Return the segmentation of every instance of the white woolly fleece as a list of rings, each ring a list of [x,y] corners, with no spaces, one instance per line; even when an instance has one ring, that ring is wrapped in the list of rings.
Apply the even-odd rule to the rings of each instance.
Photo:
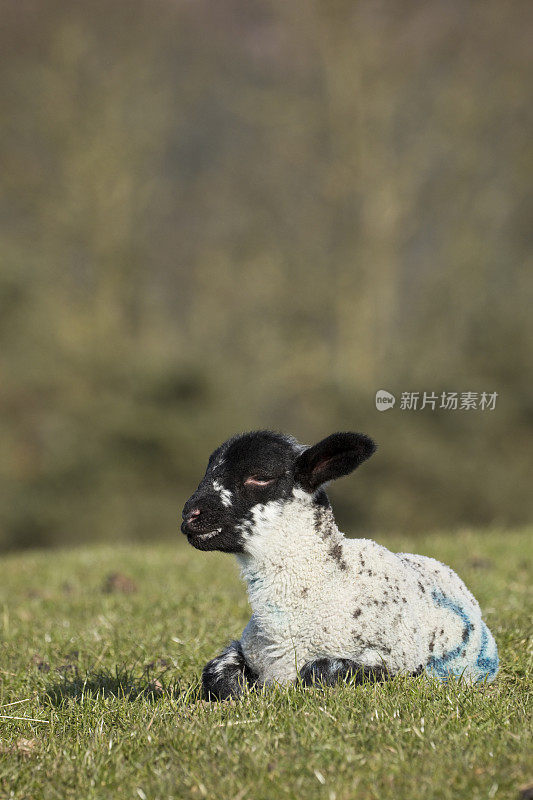
[[[347,658],[367,667],[384,666],[393,674],[414,672],[423,668],[430,674],[443,678],[453,675],[472,682],[495,677],[498,666],[496,645],[482,618],[478,603],[459,578],[450,568],[431,558],[406,554],[395,554],[369,539],[346,539],[337,527],[331,509],[313,504],[309,494],[295,488],[292,500],[258,505],[252,510],[253,521],[243,527],[245,553],[237,555],[246,582],[253,614],[241,637],[242,650],[251,669],[258,674],[260,683],[292,681],[306,662],[321,658]]]

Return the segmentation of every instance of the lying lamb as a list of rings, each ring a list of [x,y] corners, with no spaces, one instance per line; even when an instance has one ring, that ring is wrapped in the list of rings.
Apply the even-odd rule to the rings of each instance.
[[[496,643],[482,618],[479,605],[457,575],[448,567],[430,557],[394,553],[368,539],[346,539],[336,525],[323,485],[352,471],[375,452],[375,443],[362,433],[335,433],[312,447],[303,447],[293,438],[266,430],[236,436],[219,447],[210,457],[204,479],[184,506],[182,531],[198,550],[218,550],[237,554],[247,585],[253,614],[242,635],[203,669],[203,688],[207,697],[223,699],[240,695],[248,684],[286,683],[300,677],[305,685],[318,681],[327,684],[355,675],[354,682],[383,680],[400,673],[414,675],[424,672],[439,678],[462,677],[471,682],[494,679],[499,666]]]

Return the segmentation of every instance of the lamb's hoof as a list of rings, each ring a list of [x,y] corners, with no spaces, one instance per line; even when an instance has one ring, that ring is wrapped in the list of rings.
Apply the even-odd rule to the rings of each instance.
[[[355,686],[367,682],[372,683],[385,681],[391,677],[387,669],[380,666],[374,667],[367,667],[349,659],[335,658],[322,658],[305,664],[300,673],[301,680],[304,686],[311,686],[315,685],[332,686],[340,681],[353,680]]]
[[[330,659],[325,658],[306,663],[300,672],[301,679],[304,686],[312,686],[316,684],[329,686],[335,684],[339,679],[340,668],[342,665],[340,659]],[[352,662],[346,662],[347,665]]]
[[[233,642],[222,654],[209,662],[205,667],[202,674],[202,692],[204,700],[221,701],[240,697],[246,690],[255,684],[256,678],[246,662],[239,642]]]

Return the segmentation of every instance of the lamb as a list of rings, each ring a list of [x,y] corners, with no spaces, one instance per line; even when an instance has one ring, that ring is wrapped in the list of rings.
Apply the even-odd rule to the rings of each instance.
[[[453,676],[473,682],[493,680],[499,668],[496,644],[482,617],[479,605],[458,576],[447,566],[429,557],[393,552],[368,539],[346,539],[337,527],[324,487],[330,481],[349,474],[374,453],[376,446],[368,436],[357,433],[334,433],[313,446],[302,446],[292,437],[268,431],[257,431],[232,437],[212,453],[203,480],[184,506],[182,529],[190,544],[201,551],[216,550],[236,554],[247,585],[252,615],[241,637],[205,666],[202,677],[204,696],[219,700],[238,696],[249,687],[300,680],[305,686],[318,682],[328,685],[351,677],[355,684],[365,681],[382,681],[399,674],[416,675],[423,673],[443,679]]]

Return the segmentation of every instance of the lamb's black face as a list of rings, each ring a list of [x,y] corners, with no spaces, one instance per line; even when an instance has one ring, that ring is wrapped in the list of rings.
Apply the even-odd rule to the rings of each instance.
[[[252,507],[272,501],[291,497],[294,486],[294,466],[297,458],[304,448],[291,438],[268,431],[260,431],[241,435],[230,439],[214,451],[209,460],[205,475],[197,489],[185,504],[181,529],[192,545],[201,550],[219,550],[227,552],[242,552],[242,532],[240,528],[249,517]]]
[[[376,446],[368,436],[356,433],[335,433],[311,447],[304,447],[291,437],[268,431],[257,431],[232,438],[219,447],[210,457],[205,475],[197,489],[184,506],[181,529],[192,545],[201,550],[217,550],[236,553],[243,552],[244,534],[253,535],[253,510],[271,503],[280,505],[294,497],[295,488],[300,490],[300,497],[312,504],[323,505],[329,503],[322,487],[324,483],[350,473],[374,452]]]

